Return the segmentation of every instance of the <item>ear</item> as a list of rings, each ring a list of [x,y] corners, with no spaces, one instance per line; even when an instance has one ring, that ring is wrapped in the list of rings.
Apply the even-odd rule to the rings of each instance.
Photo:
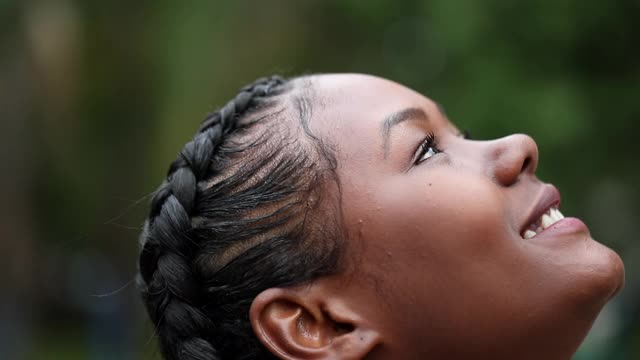
[[[346,301],[316,288],[320,284],[314,284],[306,287],[290,289],[273,288],[264,291],[255,298],[250,309],[250,319],[254,332],[266,348],[283,359],[362,359],[380,343],[380,335],[372,329]]]

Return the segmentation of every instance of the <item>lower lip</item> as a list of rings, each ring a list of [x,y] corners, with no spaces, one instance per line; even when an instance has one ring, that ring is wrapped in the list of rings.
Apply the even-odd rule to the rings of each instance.
[[[541,232],[537,234],[530,239],[538,239],[558,236],[579,233],[583,233],[588,232],[588,228],[581,220],[576,218],[569,217],[561,220],[553,224],[549,227],[545,229]]]

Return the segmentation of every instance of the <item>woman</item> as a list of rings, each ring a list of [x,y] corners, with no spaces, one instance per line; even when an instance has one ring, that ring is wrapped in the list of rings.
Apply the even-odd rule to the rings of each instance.
[[[397,83],[367,75],[342,74],[311,76],[287,80],[276,77],[262,79],[244,89],[224,107],[207,117],[193,140],[184,147],[152,201],[151,212],[141,239],[140,287],[166,359],[408,359],[569,359],[586,335],[601,308],[624,284],[623,262],[613,251],[593,240],[581,220],[561,216],[559,191],[535,178],[539,151],[530,136],[514,135],[491,141],[474,141],[465,138],[433,101]]]

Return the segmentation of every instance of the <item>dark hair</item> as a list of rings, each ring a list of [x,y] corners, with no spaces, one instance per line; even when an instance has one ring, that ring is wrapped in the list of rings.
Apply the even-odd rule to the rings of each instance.
[[[326,198],[328,184],[335,183],[335,159],[329,146],[310,133],[308,125],[311,107],[312,85],[310,79],[286,80],[276,76],[261,79],[242,89],[236,97],[220,109],[207,116],[192,141],[186,144],[169,168],[167,177],[153,197],[149,216],[142,232],[138,282],[143,299],[154,325],[164,357],[168,359],[265,359],[274,358],[261,344],[253,332],[249,319],[249,309],[254,298],[265,289],[303,284],[315,278],[337,272],[340,261],[340,217],[331,205],[339,203]],[[299,117],[302,126],[297,126],[286,117]]]

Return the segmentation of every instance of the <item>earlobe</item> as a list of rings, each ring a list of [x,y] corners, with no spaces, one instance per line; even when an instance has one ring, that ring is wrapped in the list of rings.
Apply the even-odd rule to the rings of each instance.
[[[266,348],[283,359],[362,359],[381,341],[377,332],[367,326],[358,316],[357,312],[341,301],[321,292],[322,296],[307,287],[303,289],[269,289],[264,291],[254,299],[250,312],[250,319],[254,332]]]

